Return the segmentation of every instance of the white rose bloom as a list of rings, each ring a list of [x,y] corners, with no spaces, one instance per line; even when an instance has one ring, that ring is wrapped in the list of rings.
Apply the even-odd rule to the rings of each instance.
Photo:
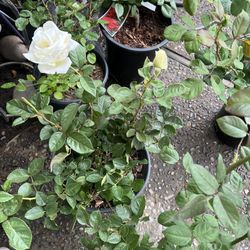
[[[41,73],[51,74],[60,73],[66,73],[69,69],[72,62],[68,56],[70,51],[75,49],[79,44],[71,38],[71,36],[69,33],[59,30],[55,23],[51,21],[47,21],[43,26],[38,28],[34,33],[29,49],[28,53],[23,53],[24,57],[33,62],[38,64],[38,68]]]

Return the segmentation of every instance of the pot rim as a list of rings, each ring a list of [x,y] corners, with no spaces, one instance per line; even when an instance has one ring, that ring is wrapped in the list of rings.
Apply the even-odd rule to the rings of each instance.
[[[107,64],[106,60],[103,55],[99,52],[97,48],[94,48],[93,51],[96,54],[97,58],[97,62],[99,59],[101,63],[100,64],[104,66],[100,68],[103,68],[104,73],[104,77],[102,81],[103,85],[105,86],[107,82],[109,74],[108,64]],[[67,105],[71,103],[80,103],[80,99],[66,99],[58,100],[51,96],[50,99],[51,103],[57,105]]]
[[[118,42],[112,37],[111,37],[105,29],[100,25],[101,30],[103,34],[108,40],[116,45],[116,46],[129,51],[133,52],[137,52],[137,53],[150,51],[155,50],[162,47],[166,44],[167,44],[168,40],[166,39],[165,39],[161,42],[155,45],[147,47],[148,48],[138,48],[130,47],[126,45],[122,44]],[[171,18],[167,18],[165,19],[170,20],[170,25],[174,23],[174,20],[172,16]]]

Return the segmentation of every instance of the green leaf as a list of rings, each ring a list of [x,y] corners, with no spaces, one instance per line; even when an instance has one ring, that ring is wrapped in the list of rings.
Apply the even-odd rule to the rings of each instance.
[[[14,199],[14,196],[6,192],[2,191],[0,191],[0,203],[8,201],[12,199],[13,197]]]
[[[0,88],[4,89],[8,89],[16,86],[17,85],[13,82],[9,82],[2,84],[0,87]]]
[[[124,8],[122,4],[118,3],[116,3],[115,6],[115,11],[118,19],[121,19],[119,18],[123,15],[124,11]]]
[[[79,133],[76,132],[71,134],[70,135],[67,139],[67,142],[68,146],[76,152],[80,154],[88,154],[93,152],[94,150],[92,144],[92,143],[88,137]]]
[[[46,140],[50,138],[53,133],[53,130],[51,126],[49,125],[47,125],[43,127],[40,131],[40,139],[42,140]]]
[[[192,238],[192,234],[190,230],[185,224],[180,224],[182,225],[174,225],[167,228],[164,232],[164,234],[168,242],[168,243],[179,246],[184,246],[191,242]]]
[[[186,87],[182,84],[172,84],[168,86],[166,91],[167,95],[167,96],[172,97],[176,97],[181,96],[190,90],[189,89],[189,88]]]
[[[123,188],[121,186],[115,185],[113,187],[112,185],[111,191],[114,198],[118,200],[122,201],[123,195],[124,195]]]
[[[241,158],[244,158],[250,155],[250,148],[245,146],[243,146],[240,148],[240,152]],[[249,172],[250,170],[250,161],[247,161],[244,165],[247,169]]]
[[[81,207],[78,207],[76,216],[77,222],[81,225],[88,225],[89,218],[89,214],[86,210]]]
[[[56,93],[55,91],[53,95],[54,97],[54,98],[58,100],[62,100],[63,99],[63,95],[62,92],[58,91],[56,91]]]
[[[77,181],[70,177],[67,179],[66,186],[66,190],[65,190],[67,195],[69,196],[73,196],[77,194],[80,191],[81,187],[81,183],[77,182]]]
[[[28,168],[28,174],[32,176],[33,176],[39,173],[43,170],[44,166],[44,159],[42,158],[37,158],[33,160],[32,160],[29,165]]]
[[[187,92],[183,94],[183,96],[184,98],[189,100],[193,99],[198,96],[199,96],[202,91],[204,87],[204,84],[202,80],[191,78],[189,78],[182,82],[182,83],[185,87],[189,89],[189,91],[185,91]]]
[[[19,168],[13,171],[8,175],[7,180],[11,181],[13,183],[21,183],[26,181],[29,177],[27,170]]]
[[[201,60],[197,59],[194,60],[193,59],[190,65],[191,66],[193,71],[198,74],[203,74],[205,75],[209,73],[209,71],[205,65]]]
[[[112,97],[118,102],[122,102],[127,103],[131,102],[136,96],[134,92],[130,89],[126,87],[121,87],[120,85],[116,84],[112,84],[112,85],[108,87],[108,94]]]
[[[26,104],[25,104],[20,100],[12,99],[14,100],[8,101],[6,105],[6,109],[8,113],[16,116],[29,117],[33,114],[30,112],[29,111]]]
[[[248,127],[241,118],[234,116],[225,116],[218,118],[216,121],[221,131],[226,134],[232,137],[237,138],[243,138],[247,135],[248,129]]]
[[[246,117],[250,116],[250,87],[249,87],[238,91],[229,98],[225,110],[231,114],[238,116]]]
[[[95,53],[88,53],[87,55],[87,59],[90,64],[95,64],[96,62],[96,57]]]
[[[220,193],[218,194],[220,195],[216,195],[213,200],[213,205],[214,211],[217,216],[221,222],[225,227],[230,227],[228,228],[234,229],[239,221],[240,217],[239,216],[238,211],[233,202],[229,200],[226,196]]]
[[[98,227],[102,220],[102,216],[100,212],[101,211],[95,211],[91,213],[89,220],[89,224],[93,227]]]
[[[198,195],[197,195],[186,203],[184,207],[181,209],[177,215],[177,218],[181,219],[185,219],[192,218],[199,215],[204,213],[206,211],[207,207],[208,201],[207,197],[201,194],[200,194]]]
[[[53,133],[49,140],[49,148],[51,152],[55,152],[62,148],[64,146],[65,142],[65,135],[61,132],[56,132],[54,133]]]
[[[108,243],[113,244],[118,244],[121,240],[121,235],[116,232],[114,232],[110,235],[109,236],[107,240]]]
[[[21,250],[30,249],[32,240],[32,233],[30,229],[26,223],[20,219],[15,217],[13,217],[8,220],[2,223],[2,225],[3,229],[7,236],[8,237],[10,246],[14,248],[14,249]]]
[[[129,209],[124,205],[119,205],[117,206],[116,207],[116,212],[119,217],[120,218],[124,221],[128,221],[130,218],[131,214]]]
[[[224,163],[223,160],[222,156],[219,154],[217,165],[216,170],[216,178],[219,183],[222,183],[226,177],[226,168]]]
[[[171,41],[178,42],[176,41],[180,41],[183,35],[187,30],[185,27],[179,24],[173,24],[165,28],[164,33],[165,38]]]
[[[76,50],[71,51],[69,55],[70,55],[70,58],[74,65],[78,67],[79,68],[83,67],[86,62],[86,51],[85,47],[84,47],[80,45],[75,49]]]
[[[26,183],[23,184],[19,187],[18,191],[18,195],[20,195],[24,197],[28,197],[33,191],[32,185],[31,184],[26,182]]]
[[[75,116],[76,116],[79,105],[75,103],[70,103],[72,104],[67,105],[64,109],[61,116],[61,124],[63,132],[65,132],[67,131],[74,120]]]
[[[219,185],[217,181],[213,175],[207,170],[203,167],[199,165],[195,164],[194,164],[190,166],[190,171],[193,178],[199,189],[204,193],[208,195],[212,195],[218,191]]]
[[[211,242],[215,241],[218,237],[219,235],[219,231],[218,227],[215,227],[211,225],[208,221],[200,221],[195,227],[193,233],[194,233],[194,237],[201,243],[207,242]]]
[[[25,213],[25,218],[29,220],[35,220],[40,218],[43,217],[43,216],[45,212],[42,207],[38,206],[37,206],[35,207],[34,207],[29,210]]]
[[[22,196],[17,195],[13,195],[15,196],[10,200],[7,201],[3,203],[1,203],[2,211],[3,211],[5,215],[9,216],[13,216],[14,215],[18,212],[21,207],[22,203]]]
[[[162,225],[168,227],[166,226],[171,226],[173,223],[174,218],[176,214],[176,211],[164,211],[166,212],[162,212],[159,216],[158,219],[158,223]]]
[[[80,80],[80,85],[82,89],[83,87],[83,89],[94,97],[96,97],[96,87],[94,83],[93,79],[92,79],[89,77],[81,77]]]
[[[39,206],[45,206],[46,204],[46,195],[42,192],[36,192],[36,204]]]
[[[179,160],[179,156],[177,151],[173,148],[173,146],[169,145],[171,146],[165,146],[161,151],[160,156],[163,161],[170,164],[174,164]]]
[[[245,33],[248,29],[250,22],[250,18],[248,13],[243,10],[242,11],[236,18],[233,23],[232,32],[235,38],[236,37],[240,35],[245,34]]]
[[[163,4],[161,7],[161,11],[164,17],[169,18],[171,18],[173,13],[173,9],[167,4]]]
[[[50,163],[50,170],[51,168],[53,172],[56,176],[57,175],[61,174],[62,170],[61,169],[59,174],[56,170],[56,167],[52,167],[55,165],[55,166],[62,163],[67,157],[68,155],[69,157],[69,153],[63,152],[61,153],[59,153],[55,155],[52,159]]]
[[[193,161],[193,160],[190,154],[188,153],[186,153],[183,158],[183,165],[187,173],[190,173],[190,166],[194,164]]]
[[[91,183],[96,183],[100,181],[103,177],[99,174],[98,173],[94,173],[92,174],[91,174],[86,177],[86,181],[90,182]]]
[[[189,14],[192,16],[195,14],[198,8],[199,4],[199,0],[183,0],[183,6],[184,8],[188,13]]]
[[[132,199],[131,204],[131,209],[134,214],[140,217],[142,216],[145,208],[145,198],[144,196],[140,196],[138,197],[134,197],[136,198]]]

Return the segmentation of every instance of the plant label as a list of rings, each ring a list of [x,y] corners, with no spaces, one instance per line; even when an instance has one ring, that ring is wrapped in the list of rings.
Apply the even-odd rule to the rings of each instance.
[[[124,6],[124,11],[122,16],[118,17],[116,13],[115,9],[113,5],[110,6],[110,7],[103,16],[98,19],[102,21],[101,24],[111,37],[112,37],[118,32],[125,22],[127,18],[130,11],[130,7],[126,6]]]
[[[152,11],[155,11],[156,10],[156,6],[155,5],[150,3],[151,2],[144,2],[144,1],[140,4],[143,6],[148,9]]]

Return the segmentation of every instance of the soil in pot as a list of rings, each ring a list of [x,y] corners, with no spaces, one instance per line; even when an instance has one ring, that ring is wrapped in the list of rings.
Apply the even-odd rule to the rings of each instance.
[[[145,48],[153,46],[162,42],[164,39],[163,33],[166,26],[166,20],[159,14],[159,10],[154,12],[144,7],[139,7],[140,19],[140,24],[138,28],[135,27],[135,18],[129,16],[125,22],[123,26],[117,33],[114,37],[115,40],[120,43],[128,46],[134,48]]]

